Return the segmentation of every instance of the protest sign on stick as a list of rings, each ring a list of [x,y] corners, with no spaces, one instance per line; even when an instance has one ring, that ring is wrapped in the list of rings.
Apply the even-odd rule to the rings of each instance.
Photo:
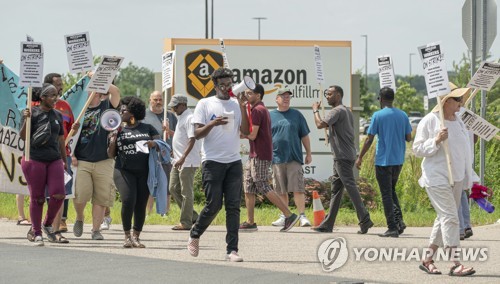
[[[28,96],[26,105],[31,114],[32,87],[43,87],[43,58],[44,56],[42,43],[30,42],[26,42],[21,42],[21,53],[19,86],[23,86],[28,87]],[[26,119],[25,160],[30,161],[31,119]]]
[[[319,85],[321,101],[320,101],[322,112],[322,116],[325,117],[325,113],[323,100],[324,96],[324,92],[322,84],[324,81],[324,74],[323,65],[321,57],[320,48],[318,45],[314,45],[314,58],[316,75],[316,79]],[[329,141],[327,128],[324,129],[325,135],[325,145],[328,145]]]
[[[164,93],[164,124],[166,124],[167,128],[164,132],[163,137],[166,141],[169,137],[169,121],[167,116],[168,102],[168,90],[170,87],[173,91],[174,81],[174,68],[175,54],[175,50],[164,53],[162,56],[162,90]]]
[[[89,32],[87,32],[69,35],[64,35],[65,41],[68,61],[69,67],[71,73],[82,73],[93,70],[93,57],[90,43]]]
[[[442,47],[440,43],[430,43],[425,46],[417,47],[422,61],[424,72],[428,96],[430,98],[436,97],[438,102],[440,122],[441,128],[445,128],[444,123],[443,105],[439,96],[450,94],[449,82]],[[454,184],[451,168],[451,161],[447,139],[443,143],[447,163],[449,183],[450,185]]]
[[[377,59],[380,87],[381,89],[385,87],[389,87],[390,88],[395,92],[396,92],[396,83],[394,73],[393,61],[390,55],[386,55],[382,56],[379,56]]]

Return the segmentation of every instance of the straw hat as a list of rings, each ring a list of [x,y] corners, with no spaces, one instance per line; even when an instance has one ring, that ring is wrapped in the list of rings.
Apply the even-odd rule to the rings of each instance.
[[[449,83],[449,87],[451,91],[450,93],[444,96],[440,97],[438,97],[439,100],[440,98],[442,103],[446,102],[446,100],[452,97],[462,97],[462,102],[463,104],[467,100],[471,93],[472,88],[459,88],[454,84],[450,82]],[[432,110],[432,112],[436,112],[439,111],[439,105],[436,105]]]

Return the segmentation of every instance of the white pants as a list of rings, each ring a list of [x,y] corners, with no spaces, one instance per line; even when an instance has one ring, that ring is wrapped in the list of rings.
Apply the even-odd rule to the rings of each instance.
[[[453,186],[448,185],[444,186],[426,188],[427,193],[432,204],[437,214],[430,237],[430,244],[436,245],[440,247],[457,247],[460,243],[458,209],[460,206],[461,196],[463,189],[463,181],[455,182]]]

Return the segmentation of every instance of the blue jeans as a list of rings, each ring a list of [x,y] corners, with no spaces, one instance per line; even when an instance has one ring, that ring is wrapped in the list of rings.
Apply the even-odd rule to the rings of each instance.
[[[241,160],[229,163],[221,163],[213,161],[204,161],[202,165],[202,182],[205,193],[206,203],[190,233],[190,238],[200,238],[216,216],[222,207],[223,199],[226,212],[226,226],[227,232],[226,236],[227,250],[228,255],[232,251],[238,251],[238,236],[240,216],[240,208],[242,185],[243,168]]]
[[[468,200],[467,192],[465,191],[466,190],[462,191],[461,199],[461,203],[459,208],[458,213],[460,224],[460,234],[465,234],[465,229],[467,228],[471,228],[470,219],[470,210]]]
[[[403,165],[395,165],[393,166],[375,166],[376,170],[376,178],[378,182],[381,193],[387,225],[389,230],[398,230],[398,224],[403,221],[403,218],[398,198],[396,192],[396,185]]]

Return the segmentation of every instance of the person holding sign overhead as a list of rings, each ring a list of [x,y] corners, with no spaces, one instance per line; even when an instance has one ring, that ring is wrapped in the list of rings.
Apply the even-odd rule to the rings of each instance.
[[[74,156],[76,157],[78,166],[76,176],[75,194],[74,203],[76,214],[76,220],[73,228],[73,232],[76,237],[81,237],[83,233],[84,215],[84,210],[88,201],[92,201],[92,232],[91,236],[93,240],[102,240],[104,239],[100,231],[100,227],[104,217],[105,207],[112,207],[115,196],[115,187],[113,179],[113,174],[114,160],[108,157],[107,151],[108,143],[108,132],[100,126],[100,118],[103,112],[108,109],[117,108],[120,102],[120,91],[115,85],[111,84],[107,94],[96,93],[85,112],[81,132],[75,150]]]
[[[44,83],[39,98],[41,102],[39,106],[33,107],[31,112],[26,108],[22,113],[22,127],[20,133],[20,138],[26,141],[27,134],[31,136],[30,147],[30,160],[26,161],[24,155],[21,161],[21,167],[27,182],[30,195],[30,214],[32,222],[32,234],[28,232],[28,239],[38,246],[44,246],[42,234],[42,228],[49,239],[54,238],[52,230],[52,225],[65,198],[64,177],[64,171],[68,166],[66,163],[66,152],[64,140],[63,120],[61,114],[54,109],[58,96],[58,91],[52,84]],[[49,197],[49,204],[45,220],[42,225],[42,220],[43,206],[45,202],[45,190],[47,186]],[[31,133],[26,133],[26,122],[29,118],[32,124]]]
[[[329,136],[333,160],[332,197],[330,201],[330,210],[328,214],[319,226],[312,229],[317,232],[332,232],[338,212],[340,208],[343,192],[345,188],[355,208],[360,226],[359,234],[366,234],[370,228],[374,225],[367,210],[364,205],[354,178],[353,168],[355,163],[356,155],[356,150],[354,144],[354,136],[353,117],[352,113],[347,107],[342,104],[343,95],[343,90],[340,86],[334,85],[328,88],[325,95],[329,105],[333,107],[331,111],[323,118],[320,117],[319,109],[321,102],[315,102],[312,106],[315,124],[318,129],[329,128]]]
[[[430,237],[429,251],[419,268],[429,274],[441,274],[434,263],[433,257],[439,246],[449,250],[451,256],[455,255],[456,249],[460,244],[458,209],[460,205],[463,190],[472,186],[473,179],[472,156],[469,136],[466,127],[456,113],[460,110],[460,105],[464,95],[470,92],[470,88],[458,88],[451,86],[451,92],[442,98],[436,98],[441,101],[442,110],[438,108],[424,117],[418,125],[413,145],[413,151],[416,156],[424,158],[421,165],[422,175],[419,181],[420,186],[424,187],[437,214]],[[457,259],[451,259],[454,263],[449,272],[449,276],[465,276],[474,274],[475,270],[471,267],[466,269]],[[451,171],[453,178],[453,184],[450,184],[449,179],[447,160],[445,151],[446,146],[449,150]],[[439,111],[442,111],[444,127],[441,126]]]

